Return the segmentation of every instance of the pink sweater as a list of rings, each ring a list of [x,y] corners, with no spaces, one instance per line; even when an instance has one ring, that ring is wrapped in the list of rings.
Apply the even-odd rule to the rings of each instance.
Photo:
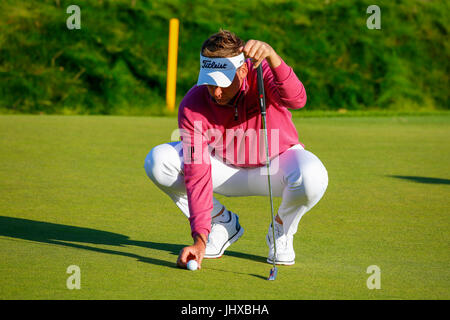
[[[248,74],[239,92],[233,102],[225,106],[216,104],[209,94],[206,86],[195,86],[191,88],[181,102],[178,115],[178,122],[183,143],[184,165],[184,176],[189,205],[191,232],[192,237],[198,234],[210,234],[213,190],[209,154],[221,159],[227,164],[239,167],[255,167],[265,165],[265,159],[264,138],[262,130],[262,122],[258,97],[257,74],[251,62],[247,59]],[[306,95],[304,87],[290,67],[283,60],[280,66],[272,70],[264,59],[262,66],[266,98],[267,117],[266,115],[270,158],[275,157],[299,142],[297,131],[291,119],[291,114],[286,108],[297,109],[302,108],[306,102]]]

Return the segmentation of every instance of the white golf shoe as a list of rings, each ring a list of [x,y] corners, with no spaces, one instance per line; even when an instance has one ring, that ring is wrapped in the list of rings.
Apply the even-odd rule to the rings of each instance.
[[[276,255],[275,264],[284,265],[293,265],[295,262],[295,252],[293,246],[293,236],[289,236],[284,233],[283,225],[282,225],[275,221],[275,234],[276,248],[277,252]],[[272,223],[269,227],[268,233],[266,236],[266,241],[269,248],[269,252],[267,262],[272,264],[274,259],[274,247],[273,240]]]
[[[211,231],[209,235],[206,247],[205,254],[204,258],[218,258],[222,256],[224,252],[231,244],[235,242],[243,235],[244,229],[240,225],[238,216],[230,211],[224,209],[224,213],[220,216],[212,220]]]

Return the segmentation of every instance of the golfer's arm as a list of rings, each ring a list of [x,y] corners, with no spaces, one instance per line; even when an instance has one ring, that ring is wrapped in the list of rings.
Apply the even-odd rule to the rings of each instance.
[[[267,61],[271,71],[267,70],[264,73],[264,78],[267,90],[268,98],[290,109],[298,109],[303,107],[306,103],[306,98],[307,100],[305,89],[303,85],[294,72],[292,68],[287,65],[278,55],[277,58],[272,58],[276,61],[271,62]],[[272,67],[270,63],[275,65],[279,63],[276,67]]]

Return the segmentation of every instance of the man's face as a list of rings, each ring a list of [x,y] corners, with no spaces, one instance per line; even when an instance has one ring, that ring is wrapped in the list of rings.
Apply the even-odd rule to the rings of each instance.
[[[235,76],[231,85],[225,88],[212,85],[207,85],[208,91],[211,96],[218,103],[216,104],[224,105],[228,104],[233,97],[237,94],[241,87],[244,79],[247,74],[247,70],[245,62],[236,72]]]

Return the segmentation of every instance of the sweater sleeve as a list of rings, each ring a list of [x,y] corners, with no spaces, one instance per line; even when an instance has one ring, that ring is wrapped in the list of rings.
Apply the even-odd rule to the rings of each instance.
[[[263,76],[268,98],[279,105],[292,109],[301,109],[306,103],[307,98],[304,86],[298,78],[291,67],[290,67],[281,59],[282,63],[277,67],[272,70],[266,61],[263,62]]]
[[[185,108],[180,108],[178,118],[181,140],[182,138],[184,166],[183,170],[190,214],[189,218],[191,229],[191,235],[193,238],[198,234],[209,235],[211,228],[211,212],[213,208],[213,190],[211,174],[211,167],[207,142],[203,137],[202,130],[202,122],[199,118],[198,121],[193,121],[197,115],[192,113],[192,111]]]

